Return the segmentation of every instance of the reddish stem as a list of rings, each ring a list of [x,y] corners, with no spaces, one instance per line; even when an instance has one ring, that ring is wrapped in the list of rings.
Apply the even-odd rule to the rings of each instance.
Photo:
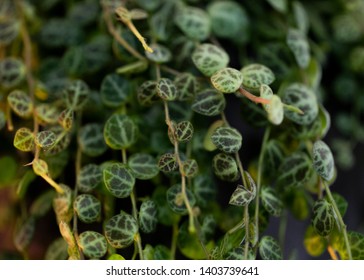
[[[247,98],[256,103],[266,104],[270,104],[271,101],[268,99],[263,98],[259,97],[256,96],[245,90],[244,88],[240,87],[239,90],[240,93]]]

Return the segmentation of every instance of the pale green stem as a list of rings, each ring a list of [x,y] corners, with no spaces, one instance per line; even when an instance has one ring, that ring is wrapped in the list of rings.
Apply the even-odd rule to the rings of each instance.
[[[325,190],[330,202],[337,217],[339,222],[344,239],[349,260],[352,260],[352,255],[349,241],[347,233],[347,228],[343,220],[339,210],[335,201],[333,197],[332,196],[330,189],[326,181],[324,180],[322,180]]]

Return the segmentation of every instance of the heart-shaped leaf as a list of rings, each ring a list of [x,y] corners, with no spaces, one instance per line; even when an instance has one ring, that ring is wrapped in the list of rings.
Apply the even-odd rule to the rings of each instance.
[[[119,198],[123,198],[128,197],[133,190],[135,183],[135,178],[129,168],[124,165],[120,163],[110,163],[104,168],[103,173],[103,180],[105,185],[112,195]]]
[[[273,216],[279,217],[280,216],[284,206],[282,201],[280,197],[278,195],[276,189],[269,187],[263,187],[261,191],[261,198],[263,207]]]
[[[138,154],[134,154],[129,158],[128,163],[128,165],[130,168],[135,177],[136,178],[142,180],[149,180],[155,177],[159,172],[159,170],[156,159],[152,156],[148,154],[140,153],[136,153]]]
[[[273,237],[269,236],[263,236],[260,241],[259,246],[259,252],[263,260],[282,260],[283,257],[281,249],[278,243]]]
[[[130,215],[125,213],[117,214],[105,222],[105,235],[108,241],[112,247],[117,248],[123,248],[128,246],[132,244],[134,240],[135,236],[138,232],[138,224],[134,217]]]
[[[30,129],[23,127],[25,128],[21,128],[16,131],[13,143],[14,147],[16,147],[18,150],[26,152],[32,151],[34,147],[34,138],[35,138],[33,133]]]
[[[177,97],[178,91],[177,93],[177,88],[174,83],[170,79],[166,78],[162,78],[158,81],[157,88],[157,92],[158,96],[164,100],[168,101],[172,101],[176,99]]]
[[[182,121],[177,124],[175,130],[175,135],[178,141],[181,142],[187,142],[191,140],[193,135],[194,129],[192,123],[188,121]]]
[[[78,244],[80,248],[86,257],[88,257],[92,259],[98,259],[102,257],[106,254],[107,250],[107,242],[105,237],[101,234],[97,232],[91,231],[86,231],[84,232],[83,232],[79,235]]]
[[[215,155],[212,162],[213,170],[215,175],[220,179],[224,181],[233,182],[239,179],[240,176],[237,164],[235,160],[232,156],[222,153],[218,153],[220,154]]]
[[[327,200],[322,199],[315,202],[313,208],[313,213],[312,224],[315,230],[319,235],[323,236],[327,236],[331,233],[334,228],[335,224],[335,220],[333,212],[333,209],[331,205]]]
[[[51,147],[55,144],[57,138],[55,133],[54,132],[49,130],[45,130],[45,131],[38,132],[35,138],[35,143],[40,147],[44,149],[47,149]]]
[[[327,144],[320,140],[319,140],[314,143],[313,148],[313,165],[316,171],[321,177],[327,181],[330,181],[334,176],[335,172],[335,168],[334,159],[331,151]]]
[[[177,75],[174,81],[174,83],[176,86],[178,90],[178,100],[183,101],[192,100],[197,92],[198,86],[196,77],[189,73],[182,73],[178,75]]]

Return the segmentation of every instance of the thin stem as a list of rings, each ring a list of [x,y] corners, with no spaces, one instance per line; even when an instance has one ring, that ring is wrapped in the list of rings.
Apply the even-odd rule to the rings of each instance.
[[[121,150],[122,154],[122,160],[123,164],[127,164],[127,156],[126,149],[123,149]]]
[[[42,175],[41,177],[49,184],[56,189],[57,192],[61,194],[65,192],[64,191],[62,187],[56,183],[53,179],[46,175]]]
[[[279,231],[278,233],[279,243],[283,252],[284,252],[284,248],[286,235],[287,223],[287,217],[288,219],[287,213],[285,210],[282,214],[279,224]]]
[[[179,75],[182,73],[178,71],[165,65],[161,65],[160,68],[162,70],[166,72],[175,76]]]
[[[244,259],[247,260],[248,258],[250,238],[249,225],[249,219],[250,221],[249,212],[249,204],[247,204],[246,206],[245,204],[244,215],[244,221],[246,226],[245,227],[245,238],[244,255]]]
[[[335,213],[338,219],[342,232],[344,239],[349,260],[352,260],[352,255],[349,241],[347,233],[347,228],[343,220],[339,210],[335,201],[332,195],[329,187],[326,181],[324,180],[322,180],[322,184],[323,184],[327,195]]]
[[[327,248],[327,250],[332,260],[338,260],[338,257],[334,249],[329,245]]]
[[[268,99],[263,98],[256,96],[252,94],[243,88],[241,86],[238,91],[244,96],[252,101],[256,103],[266,104],[270,104],[271,101]]]
[[[144,260],[144,258],[142,246],[141,237],[139,233],[137,233],[135,237],[135,241],[136,241],[139,253],[140,260]]]
[[[132,214],[135,219],[138,220],[138,214],[136,197],[135,193],[135,189],[131,192],[130,196],[132,204]],[[134,239],[135,243],[136,242],[139,254],[140,260],[144,260],[144,257],[142,247],[142,242],[141,237],[139,233],[138,232]]]
[[[177,246],[178,236],[179,230],[178,226],[178,222],[177,222],[173,224],[172,232],[171,249],[171,259],[175,259],[176,252]]]

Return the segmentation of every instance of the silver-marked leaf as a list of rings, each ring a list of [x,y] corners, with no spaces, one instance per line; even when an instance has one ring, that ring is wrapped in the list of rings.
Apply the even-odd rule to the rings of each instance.
[[[223,69],[228,65],[229,61],[229,57],[227,53],[223,49],[212,44],[201,44],[196,48],[192,54],[192,60],[195,65],[204,75],[209,77],[219,70]]]
[[[55,193],[52,189],[41,194],[32,204],[30,210],[30,214],[35,217],[39,218],[43,216],[51,209],[52,205],[53,198],[55,197]]]
[[[283,162],[279,168],[277,179],[277,185],[287,188],[292,187],[302,187],[308,182],[312,175],[313,170],[312,169],[312,162],[308,156],[304,153],[300,152],[296,152],[289,156],[284,158]]]
[[[289,29],[287,34],[286,43],[293,53],[297,62],[298,66],[303,69],[308,67],[311,58],[310,51],[310,47],[306,37],[305,36],[300,30],[294,29]]]
[[[156,203],[152,200],[147,200],[143,201],[140,207],[139,216],[139,225],[141,230],[145,233],[149,233],[153,232],[156,228],[157,223],[158,221],[157,212],[157,207]]]
[[[35,143],[40,147],[44,149],[47,149],[51,147],[55,144],[56,140],[56,135],[53,131],[47,130],[39,132],[38,132],[35,138]]]
[[[160,157],[158,164],[158,167],[161,171],[166,172],[171,172],[177,169],[178,168],[178,164],[175,155],[171,153],[166,153]]]
[[[170,79],[166,78],[162,78],[158,81],[157,86],[157,92],[158,96],[164,100],[168,101],[172,101],[176,99],[178,94],[177,88],[174,83]]]
[[[180,28],[185,35],[191,39],[195,40],[202,41],[206,40],[209,36],[211,31],[211,24],[210,19],[207,13],[203,10],[199,8],[193,7],[184,7],[179,10],[174,20],[175,24]]]
[[[79,191],[84,192],[90,192],[93,190],[101,183],[102,179],[102,174],[101,170],[99,166],[95,164],[87,164],[81,168],[80,172],[77,177],[77,183]]]
[[[139,88],[138,86],[137,94],[138,102],[143,106],[150,106],[154,103],[160,100],[159,96],[157,94],[157,82],[155,81],[145,81]]]
[[[55,145],[45,151],[46,155],[54,155],[58,154],[66,149],[69,145],[71,141],[71,133],[69,133],[59,126],[54,126],[56,127],[52,127],[49,129],[55,133],[57,138],[56,141]]]
[[[217,223],[213,215],[211,214],[207,214],[203,219],[201,226],[201,230],[203,241],[206,243],[211,240],[214,236],[215,231],[217,224]]]
[[[273,216],[279,217],[280,216],[283,209],[283,203],[281,199],[278,195],[276,189],[269,187],[263,187],[261,191],[261,198],[263,207]]]
[[[132,173],[131,170],[124,165],[120,163],[110,163],[104,168],[103,173],[103,180],[105,185],[112,195],[119,198],[123,198],[128,197],[133,190],[135,183],[135,178]]]
[[[230,205],[241,206],[239,207],[247,205],[255,198],[254,192],[251,191],[247,189],[244,186],[240,185],[239,184],[231,196],[229,202]]]
[[[32,151],[34,147],[34,138],[35,138],[33,133],[30,129],[26,128],[21,128],[16,131],[13,143],[14,147],[16,147],[18,150],[26,152]]]
[[[153,52],[145,52],[146,57],[151,61],[160,64],[165,63],[171,60],[172,56],[172,55],[169,49],[166,47],[162,45],[158,44],[151,44],[150,46],[153,50]]]
[[[68,257],[68,245],[64,239],[62,238],[57,238],[51,243],[47,249],[44,259],[47,260],[66,260]]]
[[[323,199],[322,199],[315,202],[313,208],[313,212],[312,225],[317,233],[322,236],[327,236],[331,233],[334,228],[335,224],[335,220],[332,206],[327,200]]]
[[[348,231],[348,240],[349,242],[353,260],[363,260],[364,258],[364,235],[361,233],[352,231]],[[349,258],[343,235],[341,235],[336,243],[334,249],[336,249],[339,253],[342,260],[348,260]]]
[[[80,80],[75,80],[67,86],[63,93],[64,97],[67,107],[71,109],[76,111],[82,109],[87,102],[89,98],[89,94],[90,90],[88,86],[84,81]]]
[[[182,121],[177,124],[175,130],[175,135],[178,141],[181,142],[187,142],[191,140],[193,135],[194,129],[192,123],[188,121]]]
[[[0,21],[0,45],[4,45],[4,46],[8,45],[18,36],[21,24],[16,18],[12,18],[9,16],[5,17],[7,18],[2,17],[4,18]]]
[[[113,73],[112,74],[106,75],[102,81],[100,91],[100,96],[102,101],[106,106],[113,107],[119,107],[122,103],[126,101],[129,95],[130,88],[129,81],[117,74]]]
[[[281,249],[278,243],[273,237],[269,236],[263,236],[260,241],[259,246],[259,252],[263,260],[282,260],[283,256]]]
[[[187,213],[187,208],[185,204],[184,199],[182,192],[182,188],[180,184],[176,184],[168,189],[167,192],[167,202],[169,206],[175,213],[180,214],[182,215]],[[188,189],[186,189],[186,192],[187,198],[191,207],[195,205],[196,201],[194,196],[192,192]]]
[[[226,125],[224,121],[220,119],[221,120],[217,120],[210,125],[206,133],[205,134],[203,141],[203,148],[208,151],[213,151],[217,149],[217,148],[213,142],[212,141],[211,137],[212,135],[218,127]]]
[[[24,252],[27,249],[31,242],[33,238],[35,230],[35,221],[36,221],[34,217],[31,216],[25,220],[20,226],[17,230],[14,237],[14,242],[15,246],[20,252]]]
[[[107,250],[107,241],[105,237],[101,234],[97,232],[91,231],[84,231],[86,232],[82,232],[79,236],[79,238],[77,241],[80,248],[86,257],[93,259],[98,259],[102,257],[106,254]]]
[[[334,38],[341,43],[352,43],[356,42],[360,39],[362,35],[362,31],[360,23],[355,16],[352,15],[352,13],[339,13],[341,14],[335,16],[332,23],[333,35]]]
[[[335,172],[335,168],[334,159],[331,151],[327,144],[320,140],[319,140],[314,143],[313,148],[313,164],[314,168],[319,175],[324,179],[329,182],[334,176]]]
[[[36,115],[37,118],[40,123],[45,125],[52,124],[56,124],[58,120],[59,112],[57,107],[46,103],[42,104],[36,105],[35,109]]]
[[[199,206],[204,207],[208,205],[216,199],[217,189],[216,183],[213,177],[214,176],[210,176],[203,174],[199,174],[194,178],[192,188],[194,194],[196,198],[196,200]]]
[[[5,58],[0,61],[0,82],[1,86],[7,89],[13,88],[20,85],[21,83],[24,79],[26,70],[25,67],[24,63],[20,60],[15,58]]]
[[[159,172],[159,170],[156,159],[152,156],[148,154],[138,153],[137,154],[133,154],[128,160],[128,165],[130,168],[135,177],[136,178],[142,180],[149,180],[155,177]]]
[[[233,182],[238,180],[240,176],[237,164],[235,160],[232,156],[222,153],[218,153],[220,154],[215,155],[212,162],[213,170],[214,174],[220,179],[224,181]]]
[[[212,32],[218,37],[223,38],[227,38],[235,42],[244,42],[248,39],[249,29],[249,19],[247,14],[242,5],[233,1],[228,1],[215,1],[208,5],[207,10],[211,18]]]
[[[79,129],[78,142],[83,153],[87,155],[92,157],[96,157],[101,155],[107,150],[107,146],[104,139],[103,132],[103,127],[101,124],[93,123],[89,123]]]
[[[99,200],[95,197],[93,195],[87,194],[81,194],[76,197],[74,201],[74,210],[76,211],[77,215],[82,222],[87,223],[91,223],[97,221],[100,216],[101,212],[101,204]]]
[[[214,73],[211,77],[211,81],[214,87],[218,90],[224,93],[232,93],[237,91],[241,85],[243,81],[243,77],[241,72],[235,69],[231,68],[223,68]]]
[[[274,95],[272,90],[268,85],[262,84],[259,89],[260,95],[260,97],[265,98],[263,99],[271,100],[273,96]],[[268,114],[270,110],[270,104],[262,104],[263,108],[265,109]],[[283,112],[283,107],[282,110]]]
[[[304,6],[301,2],[297,1],[293,1],[292,6],[293,11],[297,27],[303,34],[307,34],[309,27],[309,20],[308,15]]]
[[[289,86],[285,89],[283,93],[282,100],[286,104],[294,106],[300,109],[305,114],[301,114],[289,110],[285,110],[285,116],[294,122],[300,125],[307,125],[313,122],[317,116],[319,112],[319,108],[317,99],[315,94],[310,88],[303,84],[298,83],[294,83]]]
[[[224,95],[220,92],[216,90],[212,89],[206,89],[196,94],[195,98],[192,104],[192,110],[202,115],[209,116],[215,116],[220,114],[225,109],[226,103]]]
[[[66,185],[62,185],[64,192],[65,193],[61,194],[57,193],[56,197],[53,200],[53,208],[56,215],[58,225],[61,221],[62,221],[66,223],[70,222],[72,220],[74,212],[73,209],[72,205],[73,199],[73,191],[67,186]]]
[[[213,133],[211,137],[211,139],[213,143],[217,148],[226,153],[232,154],[237,152],[240,150],[242,143],[242,136],[238,130],[234,128],[230,127],[221,126],[216,129]]]
[[[73,124],[74,116],[74,110],[72,109],[67,108],[63,110],[58,117],[58,122],[62,128],[66,131],[68,131],[72,128]]]
[[[29,117],[33,112],[33,104],[30,98],[25,92],[18,90],[14,90],[8,95],[7,100],[9,105],[14,112],[19,116],[25,118]]]
[[[34,159],[32,162],[32,164],[33,170],[35,174],[40,176],[44,176],[48,175],[49,172],[47,163],[43,160],[41,159]]]
[[[237,247],[230,250],[223,256],[224,260],[244,260],[244,249],[241,247]]]
[[[198,165],[196,161],[197,160],[192,159],[188,159],[182,163],[183,171],[185,175],[187,178],[191,178],[196,176],[198,172]]]
[[[285,13],[287,11],[288,5],[287,0],[266,0],[273,8],[280,12]]]
[[[275,76],[271,69],[270,70],[267,66],[260,64],[251,64],[244,67],[240,70],[243,76],[243,86],[252,89],[256,89],[263,85],[269,85],[274,82],[275,78]]]
[[[346,212],[348,207],[348,203],[344,197],[337,193],[332,193],[332,196],[336,204],[338,209],[341,216],[344,217],[344,216]],[[329,200],[327,196],[326,199],[329,203]]]
[[[136,142],[138,137],[139,131],[137,124],[129,117],[125,115],[121,114],[114,114],[106,121],[104,129],[104,138],[107,145],[113,149],[119,150],[128,148]]]
[[[181,74],[180,74],[175,77],[174,84],[176,85],[178,92],[178,100],[183,101],[192,100],[194,97],[197,91],[198,87],[198,85],[196,77],[189,73],[183,73]]]
[[[106,221],[105,226],[105,235],[108,241],[112,247],[117,248],[124,248],[132,244],[136,235],[138,232],[138,224],[134,217],[126,213],[122,213],[114,216],[110,219]]]
[[[266,104],[266,108],[268,115],[268,119],[272,124],[277,125],[281,124],[284,118],[284,109],[283,104],[280,97],[277,95],[273,95],[270,99],[271,101],[268,106],[268,108]]]

